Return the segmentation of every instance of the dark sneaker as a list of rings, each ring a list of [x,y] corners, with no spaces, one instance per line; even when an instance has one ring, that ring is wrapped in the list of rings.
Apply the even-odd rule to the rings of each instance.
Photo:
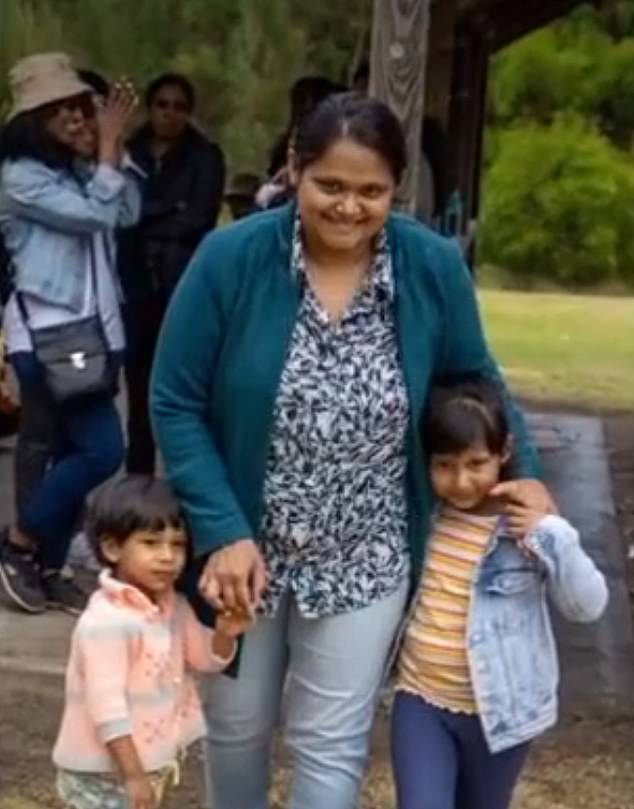
[[[60,572],[53,572],[45,575],[42,579],[42,585],[45,596],[46,606],[51,609],[57,609],[73,615],[79,615],[84,609],[87,603],[87,596],[76,584],[72,577]]]
[[[32,554],[21,550],[9,542],[7,528],[0,535],[0,589],[11,602],[20,608],[30,613],[42,613],[46,607],[46,602],[40,579],[39,569]]]

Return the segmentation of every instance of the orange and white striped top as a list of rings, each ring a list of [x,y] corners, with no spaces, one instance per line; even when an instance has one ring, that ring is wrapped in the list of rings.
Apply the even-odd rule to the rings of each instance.
[[[473,578],[496,524],[497,516],[477,516],[445,506],[436,518],[433,531],[429,541],[424,571],[411,620],[407,628],[399,662],[397,688],[419,694],[434,705],[454,711],[469,713],[477,713],[468,662],[466,634]]]

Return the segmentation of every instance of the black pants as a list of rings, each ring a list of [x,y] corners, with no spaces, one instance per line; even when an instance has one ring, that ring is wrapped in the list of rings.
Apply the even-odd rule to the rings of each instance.
[[[123,459],[123,442],[119,416],[111,397],[97,397],[62,404],[53,402],[44,386],[40,367],[31,351],[12,354],[11,359],[19,384],[21,401],[28,417],[46,413],[49,421],[38,423],[33,419],[29,424],[41,428],[41,439],[52,436],[52,440],[38,448],[34,432],[29,435],[31,447],[28,462],[19,472],[27,472],[27,478],[23,479],[24,489],[18,494],[23,498],[18,511],[17,527],[37,543],[39,560],[43,570],[59,570],[64,566],[73,534],[76,529],[86,498],[93,489],[116,472]],[[38,406],[46,402],[46,411],[39,411]]]
[[[156,454],[149,413],[149,385],[152,366],[159,332],[167,302],[167,296],[157,293],[131,300],[126,304],[125,313],[126,336],[128,345],[125,369],[128,403],[128,443],[126,467],[129,474],[155,474]]]
[[[55,434],[55,419],[48,398],[41,396],[30,396],[22,391],[20,416],[14,461],[15,500],[16,514],[19,514],[21,510],[41,481],[53,457]]]

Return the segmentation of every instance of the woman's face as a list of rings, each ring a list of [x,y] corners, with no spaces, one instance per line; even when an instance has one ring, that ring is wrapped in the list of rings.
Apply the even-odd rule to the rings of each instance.
[[[149,107],[149,120],[151,128],[155,136],[163,140],[176,140],[182,135],[190,120],[191,110],[187,96],[178,85],[164,85],[155,94]]]
[[[395,180],[388,164],[379,153],[348,138],[341,138],[332,144],[322,156],[293,177],[297,190],[297,199],[304,229],[309,240],[319,243],[328,250],[338,252],[355,252],[369,244],[386,223],[396,188]]]
[[[45,127],[50,136],[59,143],[65,145],[81,157],[89,159],[95,156],[97,149],[97,130],[94,107],[91,97],[87,95],[65,101],[55,107],[46,121]]]

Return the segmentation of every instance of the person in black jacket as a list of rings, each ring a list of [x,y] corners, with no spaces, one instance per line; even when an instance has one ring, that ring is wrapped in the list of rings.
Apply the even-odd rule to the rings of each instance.
[[[153,474],[155,464],[155,450],[148,413],[148,384],[158,334],[167,303],[191,256],[204,234],[215,226],[223,199],[225,165],[222,150],[191,124],[195,106],[194,88],[184,76],[170,73],[160,76],[149,85],[146,94],[148,121],[132,136],[127,145],[131,158],[148,175],[144,186],[142,215],[138,225],[119,234],[118,261],[126,302],[126,327],[129,348],[126,369],[129,414],[127,468],[129,473]]]

